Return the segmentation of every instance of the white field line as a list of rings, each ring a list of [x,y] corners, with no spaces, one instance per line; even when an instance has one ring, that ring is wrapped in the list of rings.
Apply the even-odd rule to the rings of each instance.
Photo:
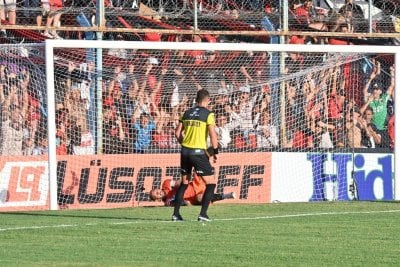
[[[213,221],[228,221],[251,220],[262,220],[282,218],[305,217],[317,216],[336,215],[364,214],[372,214],[391,213],[395,213],[400,212],[400,210],[386,210],[384,211],[365,211],[343,212],[331,212],[309,213],[289,214],[279,215],[265,216],[249,217],[229,218],[213,219]],[[121,221],[123,222],[97,223],[75,224],[61,224],[53,225],[31,226],[12,227],[4,228],[0,228],[0,232],[12,231],[29,230],[36,230],[54,228],[70,228],[90,226],[107,225],[120,225],[137,224],[142,222],[146,224],[154,220],[148,219],[149,220]],[[170,221],[156,221],[162,223],[177,223]]]
[[[360,214],[370,214],[389,213],[393,213],[400,212],[400,210],[387,210],[385,211],[365,211],[343,212],[331,212],[309,213],[292,214],[276,215],[270,216],[250,217],[228,218],[214,219],[214,221],[226,221],[245,220],[253,220],[272,219],[281,218],[302,217],[318,216],[329,215],[339,215]]]

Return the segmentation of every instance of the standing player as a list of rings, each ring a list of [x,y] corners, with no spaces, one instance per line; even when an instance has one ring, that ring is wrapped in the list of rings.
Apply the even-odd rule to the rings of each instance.
[[[181,168],[181,176],[180,185],[176,193],[175,198],[174,212],[172,216],[172,221],[183,221],[180,211],[180,207],[183,201],[183,197],[189,181],[191,178],[192,168],[202,178],[206,185],[201,204],[201,210],[197,221],[210,221],[207,212],[210,202],[213,197],[216,184],[214,173],[214,168],[210,165],[209,156],[207,152],[207,137],[209,135],[212,146],[212,155],[215,163],[217,159],[218,149],[218,144],[217,135],[215,129],[215,118],[213,113],[207,109],[210,99],[210,93],[206,90],[202,89],[197,92],[196,100],[197,106],[188,109],[180,119],[175,131],[175,135],[178,141],[182,145],[180,162]]]

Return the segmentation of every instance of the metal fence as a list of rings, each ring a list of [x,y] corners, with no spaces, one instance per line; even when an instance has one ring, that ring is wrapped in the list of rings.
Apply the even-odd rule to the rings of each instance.
[[[208,42],[222,36],[228,36],[230,40],[258,42],[268,41],[270,36],[308,35],[318,37],[341,36],[351,38],[397,38],[400,34],[400,2],[396,0],[278,0],[146,0],[91,0],[87,1],[77,0],[17,0],[15,10],[12,6],[6,6],[2,15],[0,42],[5,43],[12,41],[39,42],[47,38],[84,39],[111,39],[163,41],[175,41],[183,36],[190,39],[192,34],[201,34]]]

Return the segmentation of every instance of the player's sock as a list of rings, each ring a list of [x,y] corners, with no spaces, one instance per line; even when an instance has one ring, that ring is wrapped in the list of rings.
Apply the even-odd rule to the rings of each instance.
[[[213,202],[219,201],[224,199],[223,196],[223,194],[219,194],[215,193],[213,196],[212,200],[210,201]]]
[[[234,199],[236,198],[236,194],[233,192],[229,192],[231,193],[224,194],[222,195],[222,199]]]
[[[180,207],[183,201],[183,196],[185,191],[188,186],[188,184],[184,184],[182,183],[178,189],[175,195],[175,198],[174,211],[173,215],[178,216],[180,216]]]
[[[202,205],[200,213],[200,216],[207,216],[207,212],[209,205],[209,204],[213,197],[216,184],[207,184],[206,187],[202,200]]]

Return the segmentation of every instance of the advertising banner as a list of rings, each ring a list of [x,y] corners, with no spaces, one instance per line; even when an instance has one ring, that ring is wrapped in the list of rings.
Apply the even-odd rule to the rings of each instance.
[[[355,198],[359,200],[394,200],[394,158],[393,154],[382,154],[374,153],[368,154],[352,153],[273,153],[272,167],[271,196],[271,201],[288,202],[303,202],[312,201],[335,200],[343,201],[350,200]]]
[[[48,166],[47,158],[38,157],[0,157],[0,211],[19,210],[49,210],[49,189]]]
[[[216,193],[225,193],[234,192],[238,198],[226,200],[219,203],[260,203],[283,202],[301,202],[330,200],[347,201],[355,199],[362,200],[394,200],[394,154],[328,153],[287,153],[249,152],[247,153],[221,153],[215,168],[217,183]],[[132,154],[126,155],[76,156],[58,156],[57,173],[58,188],[57,192],[59,209],[67,209],[120,208],[137,206],[162,205],[162,203],[151,201],[149,195],[151,189],[161,188],[162,182],[166,179],[178,179],[180,175],[179,162],[179,154]],[[49,191],[48,162],[46,157],[0,157],[0,211],[37,210],[49,210]]]
[[[67,209],[120,208],[124,207],[158,205],[163,205],[150,200],[149,193],[151,189],[160,188],[162,183],[166,179],[176,179],[180,178],[179,154],[131,154],[128,155],[74,156],[58,156],[57,168],[58,190],[58,204],[61,209]],[[49,209],[48,172],[47,162],[45,158],[34,157],[8,158],[2,157],[0,161],[1,167],[0,194],[0,211],[16,210]],[[234,200],[224,200],[225,202],[252,203],[270,203],[270,193],[271,153],[224,153],[219,156],[218,162],[215,166],[215,174],[217,178],[217,193],[235,192],[238,198]]]

